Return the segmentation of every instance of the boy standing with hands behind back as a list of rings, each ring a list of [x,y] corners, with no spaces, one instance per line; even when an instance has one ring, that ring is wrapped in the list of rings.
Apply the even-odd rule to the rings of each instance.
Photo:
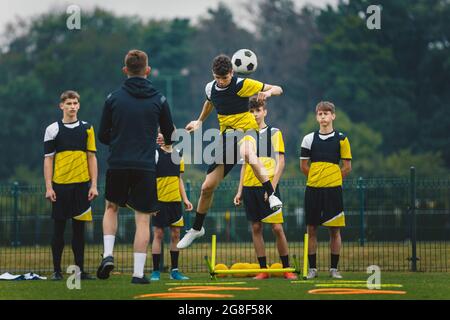
[[[302,171],[307,177],[307,184],[305,192],[305,217],[309,239],[308,258],[310,267],[307,278],[311,279],[317,277],[316,257],[317,243],[317,227],[321,225],[329,227],[331,256],[330,277],[338,279],[342,278],[337,269],[341,245],[340,228],[345,226],[345,221],[342,192],[342,180],[351,172],[351,161],[352,157],[349,140],[343,133],[334,130],[333,123],[336,117],[334,103],[323,101],[316,105],[316,119],[321,127],[318,131],[310,133],[304,137],[301,146],[300,166]],[[342,159],[342,167],[338,166]]]

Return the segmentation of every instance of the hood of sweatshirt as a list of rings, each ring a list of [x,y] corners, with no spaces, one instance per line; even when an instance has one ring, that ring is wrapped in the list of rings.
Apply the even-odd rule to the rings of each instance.
[[[137,77],[133,77],[129,78],[123,83],[122,88],[126,91],[131,95],[137,98],[148,98],[158,94],[158,92],[152,85],[151,81],[145,78]]]

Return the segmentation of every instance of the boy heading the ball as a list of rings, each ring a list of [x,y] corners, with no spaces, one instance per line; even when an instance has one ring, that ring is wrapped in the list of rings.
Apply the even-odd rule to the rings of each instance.
[[[186,130],[190,132],[197,130],[210,114],[215,107],[217,111],[220,128],[223,151],[221,155],[216,156],[217,161],[209,166],[206,178],[202,186],[193,227],[186,234],[176,246],[181,249],[188,247],[195,239],[204,235],[205,231],[203,227],[204,219],[212,203],[214,191],[220,183],[238,161],[237,152],[233,156],[232,161],[225,154],[239,147],[239,153],[241,158],[250,165],[255,175],[262,185],[267,194],[269,203],[272,209],[282,208],[282,203],[274,193],[274,190],[266,171],[256,154],[256,142],[253,136],[260,129],[255,119],[248,109],[248,98],[258,93],[257,100],[264,101],[272,96],[279,96],[283,92],[281,87],[260,82],[255,80],[239,78],[234,75],[231,60],[227,55],[219,55],[213,59],[212,71],[214,80],[208,83],[205,88],[206,100],[198,120],[192,121],[186,126]],[[238,143],[235,138],[229,139],[228,137],[238,131],[244,134]],[[220,158],[227,158],[226,161],[220,161]]]

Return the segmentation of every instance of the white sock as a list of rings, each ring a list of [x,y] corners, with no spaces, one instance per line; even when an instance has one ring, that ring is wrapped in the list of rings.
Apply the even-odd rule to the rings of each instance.
[[[104,235],[104,249],[103,258],[107,257],[108,256],[113,256],[113,251],[115,239],[115,236],[113,235]]]
[[[142,278],[144,275],[144,268],[147,254],[145,253],[136,253],[135,251],[134,256],[134,268],[133,277],[135,277]]]

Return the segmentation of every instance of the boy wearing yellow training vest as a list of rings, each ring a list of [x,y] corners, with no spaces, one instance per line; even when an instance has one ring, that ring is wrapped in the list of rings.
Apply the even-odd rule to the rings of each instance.
[[[170,279],[175,280],[187,280],[190,279],[178,270],[179,252],[177,245],[180,239],[180,233],[181,229],[184,225],[182,206],[183,201],[186,211],[191,211],[194,207],[187,197],[182,176],[185,166],[181,153],[177,150],[174,151],[171,145],[164,144],[163,135],[159,133],[157,142],[160,146],[156,151],[155,162],[156,162],[157,196],[160,209],[152,219],[154,234],[152,245],[153,269],[150,281],[156,281],[160,280],[161,243],[164,239],[164,229],[170,227],[170,248],[171,264]]]
[[[98,195],[97,186],[97,166],[95,138],[93,126],[87,122],[78,120],[77,115],[80,105],[80,95],[74,91],[66,91],[61,94],[59,107],[63,112],[63,119],[53,123],[46,128],[44,140],[44,172],[46,187],[46,197],[52,204],[52,217],[54,221],[54,231],[52,241],[52,250],[54,269],[52,280],[62,280],[61,258],[64,247],[64,234],[65,224],[68,219],[72,219],[72,247],[76,265],[81,269],[80,279],[95,279],[83,270],[84,264],[84,221],[92,221],[91,207],[90,202]]]
[[[234,205],[239,205],[243,199],[247,219],[251,224],[253,242],[258,261],[261,269],[267,268],[267,264],[263,234],[263,224],[270,224],[275,237],[278,251],[283,268],[289,268],[288,245],[282,224],[284,220],[283,219],[282,209],[271,209],[270,204],[266,201],[267,193],[249,165],[245,162],[242,166],[239,186],[238,191],[234,199]],[[263,165],[267,171],[269,180],[272,185],[276,196],[281,199],[278,186],[285,164],[284,155],[285,151],[283,137],[280,129],[269,126],[264,122],[267,115],[267,109],[264,101],[258,101],[256,97],[252,97],[249,102],[249,111],[254,116],[259,128],[257,146],[257,155],[259,160]],[[269,278],[269,274],[264,271],[253,278],[257,280],[261,280]],[[294,280],[297,278],[295,274],[286,272],[283,277],[289,280]]]
[[[317,243],[317,227],[321,225],[329,228],[331,256],[330,277],[338,279],[342,278],[337,269],[341,245],[340,228],[345,226],[345,221],[342,192],[342,180],[351,172],[351,161],[352,157],[349,140],[343,133],[334,130],[332,121],[336,119],[334,103],[323,101],[316,106],[316,119],[321,127],[318,131],[310,133],[304,137],[301,146],[300,166],[302,171],[307,177],[307,184],[305,192],[305,217],[309,239],[308,247],[309,271],[307,278],[311,279],[317,277],[316,257]],[[342,161],[342,167],[338,166]]]

